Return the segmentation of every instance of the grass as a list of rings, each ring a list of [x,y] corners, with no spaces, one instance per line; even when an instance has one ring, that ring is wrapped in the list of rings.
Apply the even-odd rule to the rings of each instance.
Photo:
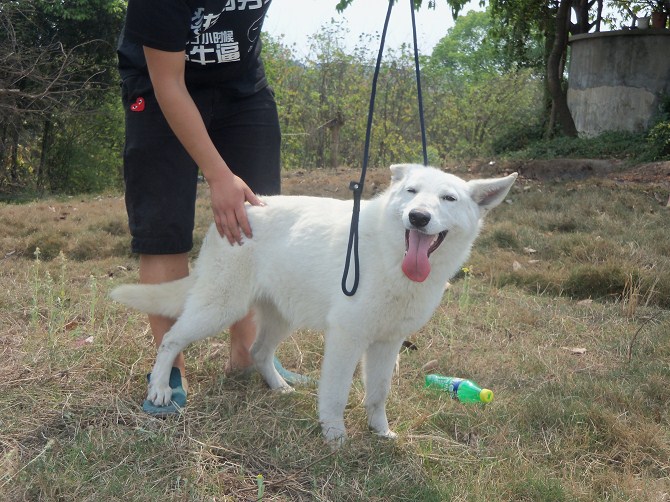
[[[670,501],[670,407],[666,404],[670,377],[670,236],[667,230],[668,213],[642,185],[612,185],[603,180],[540,183],[521,180],[510,195],[510,202],[492,212],[464,272],[452,282],[432,320],[412,338],[418,350],[403,351],[388,405],[389,419],[400,438],[394,443],[375,438],[366,430],[362,383],[355,381],[345,417],[352,439],[336,454],[323,445],[317,420],[315,387],[304,387],[289,395],[274,395],[255,377],[245,382],[221,376],[227,349],[226,334],[188,348],[190,400],[187,412],[179,418],[158,421],[141,413],[146,374],[155,357],[144,317],[107,300],[112,286],[137,280],[137,260],[128,253],[123,204],[121,197],[75,198],[0,206],[0,275],[3,287],[0,296],[0,500],[142,500],[236,501],[240,500],[401,501]],[[486,407],[462,405],[423,387],[424,364],[436,360],[434,372],[471,378],[495,391],[495,401]],[[318,377],[323,339],[319,332],[304,332],[279,348],[285,367]],[[196,234],[200,239],[210,218],[205,195],[200,194]],[[346,187],[356,175],[348,172],[330,184]],[[299,191],[317,191],[302,173]]]

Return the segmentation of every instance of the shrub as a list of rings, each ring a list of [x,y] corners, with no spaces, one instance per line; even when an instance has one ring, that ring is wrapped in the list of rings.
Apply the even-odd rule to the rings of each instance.
[[[670,159],[670,121],[665,121],[657,124],[650,130],[647,139],[647,144],[649,145],[651,154],[654,160]]]

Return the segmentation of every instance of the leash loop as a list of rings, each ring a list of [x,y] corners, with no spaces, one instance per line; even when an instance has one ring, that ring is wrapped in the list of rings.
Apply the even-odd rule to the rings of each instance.
[[[393,5],[396,0],[390,0],[381,37],[380,44],[372,85],[369,109],[361,177],[359,181],[351,181],[349,187],[353,194],[353,207],[349,238],[344,270],[341,283],[341,287],[344,294],[351,297],[356,293],[360,278],[360,267],[358,247],[359,239],[358,223],[359,223],[360,206],[369,157],[372,124],[378,77],[381,65],[386,35]],[[421,90],[419,61],[413,0],[409,0],[412,20],[414,52],[418,93],[418,102],[421,130],[424,165],[428,164],[422,94]],[[347,283],[349,276],[352,256],[353,254],[354,278],[352,288],[348,289]]]
[[[341,287],[344,294],[351,297],[356,293],[360,278],[360,267],[358,247],[359,237],[358,227],[360,208],[360,203],[363,191],[366,172],[368,163],[372,123],[376,94],[377,82],[381,64],[386,35],[394,0],[389,0],[389,4],[381,37],[380,44],[373,80],[370,100],[363,161],[361,176],[359,182],[353,181],[350,184],[350,188],[353,192],[354,202],[349,238],[344,270],[341,283]],[[351,289],[348,289],[347,284],[351,262],[352,252],[354,260],[354,281]]]

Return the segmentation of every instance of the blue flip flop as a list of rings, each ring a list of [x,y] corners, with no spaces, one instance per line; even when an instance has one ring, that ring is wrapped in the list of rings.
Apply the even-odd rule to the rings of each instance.
[[[288,370],[284,368],[276,356],[274,359],[274,364],[275,368],[280,375],[288,384],[293,386],[298,385],[306,385],[310,384],[315,383],[315,380],[307,376],[302,375]]]
[[[157,406],[147,399],[144,400],[142,408],[145,413],[158,418],[162,418],[180,414],[186,405],[187,395],[186,391],[183,386],[181,372],[177,367],[172,367],[169,379],[169,385],[172,390],[171,402],[165,406]],[[147,374],[147,381],[150,381],[150,374]]]

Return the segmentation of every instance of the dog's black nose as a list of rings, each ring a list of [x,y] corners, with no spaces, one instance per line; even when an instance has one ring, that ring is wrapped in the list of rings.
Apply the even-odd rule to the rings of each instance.
[[[429,222],[432,216],[429,213],[416,209],[409,212],[409,220],[412,225],[418,228],[422,228],[426,226]]]

